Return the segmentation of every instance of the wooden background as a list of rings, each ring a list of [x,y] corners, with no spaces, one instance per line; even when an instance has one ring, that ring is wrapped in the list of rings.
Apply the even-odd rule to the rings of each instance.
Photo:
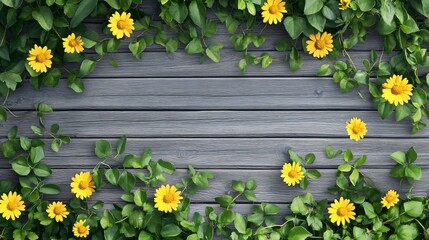
[[[128,39],[124,40],[118,53],[108,55],[84,81],[87,90],[82,94],[77,94],[66,87],[66,80],[62,80],[58,88],[44,88],[40,91],[33,90],[28,84],[13,94],[9,101],[9,106],[18,118],[11,117],[7,123],[2,123],[1,133],[4,137],[10,127],[17,124],[22,134],[30,134],[29,126],[36,123],[33,104],[39,102],[52,104],[55,112],[46,116],[46,124],[60,123],[61,133],[71,135],[73,143],[63,147],[58,154],[48,152],[45,162],[53,167],[53,174],[48,180],[60,184],[63,191],[61,199],[70,199],[70,178],[77,172],[92,169],[98,161],[94,154],[94,142],[99,139],[117,140],[122,135],[128,135],[127,152],[139,154],[145,148],[152,148],[154,159],[162,159],[173,162],[177,168],[177,174],[167,179],[171,185],[186,174],[187,165],[191,164],[199,170],[211,170],[215,176],[209,188],[192,197],[197,210],[208,204],[213,204],[213,198],[230,190],[230,182],[234,179],[248,180],[253,178],[258,182],[257,195],[258,201],[268,201],[280,204],[284,212],[294,196],[306,192],[297,187],[288,187],[280,177],[280,169],[287,159],[287,149],[292,148],[301,155],[312,152],[318,157],[313,167],[321,170],[322,178],[312,181],[308,189],[318,199],[328,198],[331,202],[335,197],[327,192],[327,188],[335,183],[335,172],[340,160],[328,160],[324,153],[325,145],[330,144],[336,149],[352,149],[357,157],[367,153],[368,159],[363,171],[368,175],[384,190],[398,188],[398,182],[388,177],[389,170],[395,164],[388,155],[397,150],[405,150],[414,145],[419,155],[418,163],[423,166],[423,181],[416,183],[415,194],[426,195],[428,191],[429,155],[427,146],[429,134],[426,130],[411,136],[409,121],[395,122],[392,117],[382,121],[371,103],[366,90],[361,91],[367,99],[363,99],[355,92],[343,95],[331,77],[316,77],[315,73],[322,64],[330,61],[316,59],[306,53],[301,52],[304,62],[302,70],[292,73],[287,63],[275,62],[267,69],[250,67],[245,75],[240,74],[237,65],[242,53],[233,51],[226,29],[219,24],[218,35],[212,41],[222,41],[226,46],[221,52],[221,61],[218,65],[206,58],[203,63],[199,64],[199,57],[186,55],[182,49],[168,55],[160,46],[152,46],[145,51],[141,61],[136,60],[128,51]],[[285,54],[274,51],[273,42],[288,36],[281,26],[269,27],[264,31],[268,39],[262,48],[248,51],[259,55],[265,52],[277,59],[283,59]],[[370,33],[365,44],[360,44],[350,52],[358,66],[362,67],[362,60],[369,57],[369,50],[374,49],[380,54],[382,50],[382,40]],[[345,130],[346,122],[353,117],[359,117],[367,123],[368,133],[363,141],[356,142],[349,139]],[[106,187],[93,195],[92,200],[102,199],[108,203],[120,202],[121,190],[113,187]],[[1,161],[0,166],[3,179],[13,174],[7,161]],[[121,66],[114,68],[108,62],[108,58],[116,58]],[[240,199],[239,209],[247,209],[249,205]],[[97,23],[87,23],[91,28],[100,29],[101,25]]]

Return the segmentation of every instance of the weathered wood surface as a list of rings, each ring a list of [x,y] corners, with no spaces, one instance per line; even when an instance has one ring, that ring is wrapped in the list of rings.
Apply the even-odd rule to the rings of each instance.
[[[287,211],[287,205],[295,195],[307,192],[298,188],[287,187],[280,177],[280,167],[288,160],[287,149],[292,148],[300,154],[315,152],[317,159],[312,167],[321,169],[322,178],[311,182],[309,190],[318,199],[327,198],[331,200],[336,197],[328,193],[327,188],[333,185],[337,165],[341,163],[340,159],[328,160],[324,153],[325,145],[330,144],[336,149],[353,149],[355,156],[368,155],[368,159],[363,171],[369,176],[384,190],[391,188],[398,189],[397,181],[388,177],[389,170],[395,163],[388,156],[396,150],[405,150],[414,145],[419,155],[418,163],[424,167],[423,181],[416,184],[415,193],[426,196],[428,191],[429,155],[427,146],[429,131],[425,130],[415,135],[410,134],[410,123],[406,120],[398,123],[391,117],[382,121],[369,100],[368,91],[361,89],[362,99],[356,91],[344,95],[330,77],[316,77],[316,73],[321,64],[334,62],[329,59],[319,60],[300,52],[305,64],[299,72],[290,72],[288,64],[280,61],[288,54],[274,51],[273,43],[287,35],[282,25],[265,29],[266,43],[259,49],[251,48],[249,52],[259,55],[266,51],[276,59],[268,69],[250,66],[244,76],[238,71],[237,64],[243,53],[233,51],[226,29],[219,25],[218,36],[207,41],[222,41],[225,45],[218,65],[206,58],[201,65],[198,56],[189,56],[180,49],[175,53],[168,54],[159,46],[151,46],[143,53],[141,62],[137,60],[126,50],[131,38],[123,41],[118,53],[108,55],[98,63],[96,70],[84,81],[87,90],[81,96],[66,88],[66,80],[62,80],[58,89],[45,88],[40,91],[33,90],[28,85],[20,89],[9,99],[8,106],[18,116],[1,125],[0,136],[5,137],[8,129],[15,124],[19,125],[21,134],[30,134],[30,126],[38,122],[32,110],[35,102],[45,102],[51,104],[56,111],[46,116],[45,124],[60,123],[62,134],[70,134],[73,138],[71,144],[62,148],[60,153],[47,152],[45,162],[53,167],[54,174],[48,181],[59,183],[64,192],[59,199],[71,198],[69,184],[71,176],[82,170],[91,170],[99,160],[93,154],[95,140],[105,138],[113,141],[124,135],[130,136],[127,152],[138,154],[145,148],[152,148],[154,159],[160,158],[173,162],[177,167],[178,175],[169,177],[168,182],[173,184],[183,176],[188,165],[192,164],[199,169],[212,171],[215,176],[208,189],[192,197],[195,204],[194,209],[202,211],[207,204],[215,205],[213,198],[230,190],[230,180],[235,179],[256,179],[258,183],[257,196],[259,201],[268,201],[280,204],[283,213]],[[349,52],[358,68],[363,68],[362,60],[368,58],[370,49],[374,49],[380,54],[383,48],[380,38],[370,33],[365,44],[359,44]],[[368,134],[364,140],[357,142],[348,139],[345,129],[345,122],[356,116],[362,118],[368,125]],[[107,187],[95,194],[91,201],[102,199],[109,204],[120,201],[121,191],[114,187]],[[0,161],[2,179],[12,175],[7,161]],[[108,62],[108,58],[118,59],[120,67],[114,69]],[[251,206],[240,199],[239,211],[247,211]],[[95,21],[88,28],[100,31],[100,24]],[[150,4],[144,9],[153,10]]]

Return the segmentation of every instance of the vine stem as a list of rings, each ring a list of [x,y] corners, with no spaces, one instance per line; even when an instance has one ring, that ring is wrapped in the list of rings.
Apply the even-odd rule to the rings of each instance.
[[[348,50],[343,49],[343,54],[346,55],[349,60],[353,66],[354,70],[357,71],[357,69],[351,57],[347,51]]]

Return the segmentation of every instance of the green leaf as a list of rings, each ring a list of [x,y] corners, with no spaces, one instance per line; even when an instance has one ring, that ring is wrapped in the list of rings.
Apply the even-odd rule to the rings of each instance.
[[[146,192],[140,188],[138,188],[134,193],[134,201],[136,205],[142,207],[145,202],[146,202],[147,198]]]
[[[323,32],[325,27],[326,19],[323,15],[322,13],[316,13],[318,14],[307,15],[307,19],[311,26],[312,26],[318,30],[319,32]]]
[[[165,45],[166,51],[167,53],[171,53],[176,51],[178,49],[179,45],[179,41],[177,39],[173,38],[169,39]]]
[[[354,164],[354,167],[358,167],[364,165],[365,161],[366,163],[367,156],[365,155],[361,156],[363,157],[358,158]]]
[[[186,45],[185,50],[186,53],[191,54],[203,53],[204,51],[201,41],[197,38],[195,38],[192,40]]]
[[[395,111],[395,115],[396,121],[400,121],[411,114],[411,111],[409,107],[405,105],[397,105]]]
[[[414,217],[416,218],[423,214],[424,207],[423,203],[418,201],[409,201],[404,203],[404,210],[406,214],[412,217]]]
[[[405,164],[406,158],[406,154],[404,152],[400,151],[397,151],[393,153],[389,156],[398,163],[404,166]]]
[[[192,0],[189,6],[189,14],[191,19],[195,24],[201,28],[204,28],[204,25],[206,21],[206,9],[202,1],[198,0]]]
[[[236,191],[240,193],[244,192],[245,188],[245,183],[242,181],[232,180],[232,188]]]
[[[332,71],[332,70],[329,63],[325,63],[327,64],[323,64],[318,70],[316,74],[318,76],[327,76],[331,75]]]
[[[352,166],[348,164],[342,164],[338,166],[338,170],[342,172],[350,172],[352,168]]]
[[[419,234],[417,228],[415,224],[409,225],[405,225],[403,224],[399,226],[397,230],[397,235],[399,240],[411,240],[416,239]]]
[[[74,28],[78,26],[84,19],[90,15],[92,11],[96,8],[97,4],[98,1],[90,0],[82,0],[82,2],[80,2],[76,11],[71,20],[70,24],[71,28]]]
[[[127,140],[126,136],[122,136],[116,144],[116,150],[118,155],[122,154],[125,150]]]
[[[315,179],[316,179],[320,178],[321,174],[320,173],[317,169],[311,169],[307,171],[307,172],[308,177]]]
[[[291,211],[295,214],[307,215],[308,213],[308,209],[303,201],[300,196],[294,198],[290,206]]]
[[[8,118],[7,112],[4,107],[0,107],[0,120],[3,121],[7,121],[7,116]]]
[[[97,61],[89,59],[85,59],[81,64],[80,69],[80,74],[84,76],[84,75],[88,75],[90,73],[94,71],[97,63]]]
[[[414,19],[410,16],[408,15],[407,19],[401,24],[400,25],[401,30],[406,34],[409,34],[417,32],[420,30],[417,24]]]
[[[245,234],[246,232],[246,227],[247,223],[245,219],[242,214],[236,213],[236,216],[234,221],[234,225],[238,232],[242,234]]]
[[[357,169],[353,169],[352,173],[351,173],[349,178],[351,183],[352,183],[353,186],[356,186],[356,184],[359,179],[359,175],[360,175],[358,170]]]
[[[266,203],[264,210],[265,215],[275,215],[279,213],[280,211],[280,207],[277,206],[277,205],[269,203]]]
[[[422,175],[421,167],[417,165],[412,164],[405,168],[405,176],[408,177],[409,177],[415,180],[420,180]]]
[[[381,1],[380,13],[384,21],[387,25],[391,25],[392,22],[395,14],[395,7],[392,2],[391,0],[384,0],[386,1]]]
[[[134,176],[134,175],[129,172],[125,170],[124,170],[120,176],[118,182],[119,185],[125,192],[130,193],[133,188],[135,184],[136,180]]]
[[[46,164],[42,163],[38,163],[33,169],[33,171],[36,176],[43,177],[47,177],[51,175],[52,173],[52,171],[50,167]]]
[[[11,163],[12,169],[18,174],[22,176],[26,176],[30,173],[31,169],[28,163],[26,158],[22,156],[20,156],[11,161]]]
[[[11,8],[18,9],[21,5],[23,1],[24,0],[0,0],[0,2],[7,6]]]
[[[290,57],[289,60],[290,70],[293,72],[298,71],[302,66],[303,62],[301,57],[298,52],[296,48],[294,47],[291,52],[289,56]]]
[[[45,157],[44,153],[43,146],[38,146],[30,149],[30,158],[33,163],[37,163],[41,161]]]
[[[411,99],[413,103],[414,104],[418,104],[418,106],[422,106],[426,104],[427,100],[427,95],[425,91],[423,89],[419,88],[415,88],[413,91],[413,96],[412,94]]]
[[[56,87],[58,84],[61,77],[61,72],[58,68],[54,68],[50,70],[49,70],[46,76],[43,81],[44,84],[51,87]]]
[[[161,236],[165,238],[174,237],[178,236],[181,232],[182,232],[180,228],[174,224],[169,224],[164,226],[163,226],[161,230]]]
[[[233,222],[234,221],[236,216],[234,211],[229,210],[225,210],[221,212],[218,217],[218,222],[222,224],[223,225],[227,225]]]
[[[294,226],[289,232],[289,236],[288,240],[304,240],[313,235],[307,230],[304,227],[300,226]]]
[[[206,52],[207,56],[212,60],[217,63],[220,61],[220,51],[223,47],[223,44],[219,43],[212,43],[207,47]]]
[[[257,185],[256,181],[252,179],[252,180],[247,181],[246,186],[247,189],[251,190],[255,190],[257,186]]]
[[[305,0],[304,15],[309,15],[314,14],[320,11],[323,7],[323,1],[321,0]]]
[[[345,162],[349,162],[353,160],[354,156],[351,150],[349,149],[347,149],[344,154],[343,159],[344,157]]]
[[[315,154],[311,153],[310,153],[306,155],[305,158],[306,164],[313,164],[316,159],[316,158]]]
[[[153,237],[147,232],[143,230],[144,231],[140,231],[140,233],[138,237],[138,240],[153,240]]]
[[[172,16],[175,21],[181,24],[183,23],[188,15],[188,10],[187,6],[183,3],[179,2],[180,3],[172,4],[169,8],[169,12]]]
[[[60,187],[58,185],[52,184],[44,184],[39,190],[41,193],[51,195],[56,195],[60,193],[61,191]]]
[[[110,142],[109,142],[106,140],[98,140],[96,143],[95,148],[95,152],[96,156],[100,158],[104,158],[112,155],[112,148]]]
[[[297,16],[293,15],[295,16],[289,16],[285,18],[284,23],[283,21],[286,31],[288,32],[292,39],[297,39],[301,34],[305,28],[306,24],[306,20],[304,18]]]
[[[377,217],[377,213],[376,215],[374,208],[370,203],[366,202],[365,201],[362,205],[364,208],[365,214],[371,219]]]
[[[51,9],[46,6],[42,6],[38,8],[35,8],[32,13],[33,18],[37,21],[42,28],[47,31],[51,30],[53,26],[53,14],[51,10]]]
[[[417,154],[414,148],[415,147],[410,147],[407,152],[406,155],[406,157],[409,163],[412,163],[416,161],[417,159]]]
[[[8,88],[14,91],[15,90],[18,83],[22,82],[22,80],[21,75],[11,72],[4,72],[0,73],[0,82],[4,82]]]
[[[375,4],[376,4],[375,0],[356,0],[356,2],[358,5],[361,11],[365,12],[369,11],[374,8]]]
[[[108,169],[105,173],[105,176],[108,182],[112,184],[113,185],[117,185],[119,180],[120,173],[118,169],[116,168],[110,168],[112,169]]]

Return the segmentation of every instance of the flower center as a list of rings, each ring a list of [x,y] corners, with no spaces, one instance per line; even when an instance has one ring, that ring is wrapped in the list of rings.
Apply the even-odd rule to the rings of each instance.
[[[291,170],[288,174],[289,177],[291,178],[295,178],[299,175],[298,174],[295,170]]]
[[[269,10],[270,14],[275,14],[279,12],[278,6],[277,5],[273,5],[269,7]]]
[[[125,29],[127,25],[126,21],[122,20],[119,20],[117,23],[117,28],[123,30],[121,29]]]
[[[360,127],[356,126],[354,126],[352,130],[354,134],[359,134],[361,131]]]
[[[42,63],[46,61],[46,55],[42,53],[40,55],[39,53],[36,57],[36,61],[40,63]]]
[[[88,182],[86,181],[80,181],[79,185],[79,189],[83,190],[87,188],[88,188]]]
[[[87,228],[84,226],[82,225],[78,227],[78,232],[81,234],[83,234],[87,232]]]
[[[386,201],[389,203],[393,203],[395,200],[396,199],[395,196],[391,195],[387,195],[386,197]]]
[[[63,212],[62,206],[56,206],[54,209],[55,216],[56,215],[61,215]]]
[[[320,40],[316,40],[315,47],[320,50],[324,49],[326,45],[324,40],[322,39],[318,39]]]
[[[391,90],[392,94],[397,95],[399,95],[403,93],[403,89],[402,86],[396,85],[395,84]]]
[[[339,217],[343,217],[347,215],[348,211],[346,207],[342,207],[337,210],[337,214]]]
[[[170,203],[174,201],[174,195],[170,193],[169,193],[165,195],[163,199],[164,202],[166,203]]]
[[[74,40],[70,40],[68,45],[71,47],[74,47],[78,45],[77,41],[73,39]]]
[[[14,211],[18,206],[16,205],[19,205],[15,202],[9,202],[7,206],[7,209],[11,211]]]

